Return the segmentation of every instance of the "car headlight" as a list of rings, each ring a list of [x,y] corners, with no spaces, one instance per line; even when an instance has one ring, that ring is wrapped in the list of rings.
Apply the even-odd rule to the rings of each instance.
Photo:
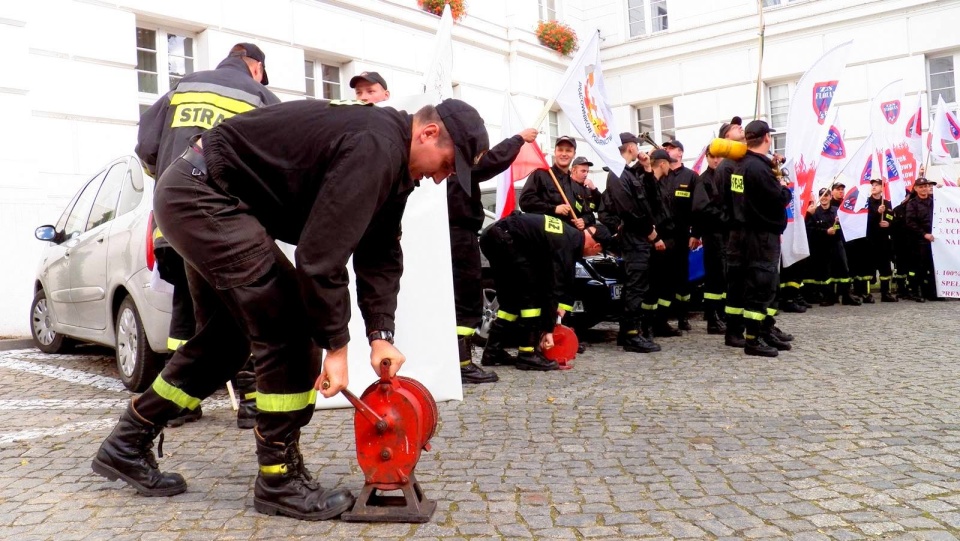
[[[575,266],[575,277],[580,278],[591,279],[592,277],[586,269],[581,263],[577,262]]]

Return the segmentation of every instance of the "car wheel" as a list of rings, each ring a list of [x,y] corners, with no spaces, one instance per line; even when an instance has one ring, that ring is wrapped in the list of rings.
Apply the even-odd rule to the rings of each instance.
[[[52,308],[45,296],[45,291],[41,289],[35,295],[31,305],[31,327],[33,342],[42,352],[54,354],[64,352],[70,345],[71,341],[53,329],[53,317]]]
[[[121,380],[127,389],[134,392],[142,392],[153,382],[162,367],[162,356],[154,352],[150,347],[141,318],[132,297],[127,296],[121,304],[116,319],[116,361]]]
[[[499,306],[495,289],[483,289],[483,309],[481,318],[481,322],[474,336],[476,341],[485,343],[488,337],[490,327],[495,319]],[[483,345],[482,343],[477,345]]]

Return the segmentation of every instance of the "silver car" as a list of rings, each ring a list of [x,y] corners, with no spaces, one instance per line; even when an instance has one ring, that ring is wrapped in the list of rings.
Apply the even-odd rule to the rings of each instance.
[[[154,265],[152,209],[153,179],[144,174],[141,162],[134,156],[127,156],[111,162],[89,180],[72,199],[55,225],[45,225],[36,229],[35,235],[40,240],[48,242],[37,270],[31,311],[31,325],[33,340],[41,351],[52,354],[64,351],[76,340],[115,347],[117,364],[123,384],[132,391],[139,392],[147,388],[162,368],[167,354],[166,344],[171,308],[171,295],[151,288],[152,269]]]

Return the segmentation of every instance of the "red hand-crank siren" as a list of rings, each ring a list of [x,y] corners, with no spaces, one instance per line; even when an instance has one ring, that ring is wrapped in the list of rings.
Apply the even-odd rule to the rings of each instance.
[[[557,324],[554,329],[553,333],[554,347],[543,351],[543,355],[548,359],[556,361],[560,366],[560,370],[572,369],[573,365],[571,363],[576,357],[579,346],[578,339],[574,331],[570,328],[561,324]]]
[[[357,410],[355,416],[355,430],[358,462],[365,475],[365,483],[352,511],[342,514],[342,520],[354,522],[400,522],[423,523],[429,520],[436,508],[436,502],[425,498],[414,474],[414,469],[420,457],[421,450],[430,451],[429,441],[434,435],[438,419],[437,405],[430,392],[416,380],[404,376],[388,377],[390,361],[385,359],[381,365],[381,379],[368,387],[359,399],[345,388],[342,392]],[[387,496],[381,492],[402,491],[403,496]]]

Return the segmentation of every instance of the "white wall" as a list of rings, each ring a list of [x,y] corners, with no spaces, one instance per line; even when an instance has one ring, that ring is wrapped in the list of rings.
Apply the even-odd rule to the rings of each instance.
[[[417,9],[415,0],[272,0],[266,9],[263,0],[34,0],[0,2],[0,47],[4,52],[5,69],[0,71],[0,109],[5,112],[0,148],[0,240],[3,251],[0,279],[0,336],[29,335],[27,314],[41,243],[32,237],[35,226],[53,222],[84,179],[109,159],[134,151],[138,114],[135,31],[138,24],[159,26],[192,34],[196,39],[196,70],[213,68],[231,45],[242,40],[258,43],[266,53],[272,88],[283,100],[303,98],[303,59],[340,64],[343,87],[352,75],[368,69],[382,72],[395,95],[416,93],[429,60],[438,18]],[[755,0],[668,0],[670,30],[650,36],[627,40],[626,0],[558,0],[559,17],[582,36],[601,30],[603,66],[618,131],[636,131],[634,106],[672,100],[675,106],[678,138],[686,144],[690,161],[724,121],[735,114],[752,118],[757,68],[757,17]],[[850,68],[837,96],[851,138],[862,138],[866,132],[865,108],[870,96],[892,78],[904,78],[907,95],[926,90],[926,54],[960,50],[960,37],[952,30],[960,19],[960,0],[808,0],[766,10],[767,38],[762,77],[768,82],[794,81],[827,48],[850,37],[856,39]],[[570,60],[539,45],[533,33],[538,15],[536,0],[478,0],[468,3],[468,16],[454,27],[454,77],[460,96],[477,107],[487,122],[492,141],[499,141],[504,93],[511,93],[524,121],[531,123],[554,93]],[[592,178],[600,185],[605,177],[597,164]],[[560,133],[570,133],[569,123],[560,115]],[[580,153],[597,161],[584,143]]]

